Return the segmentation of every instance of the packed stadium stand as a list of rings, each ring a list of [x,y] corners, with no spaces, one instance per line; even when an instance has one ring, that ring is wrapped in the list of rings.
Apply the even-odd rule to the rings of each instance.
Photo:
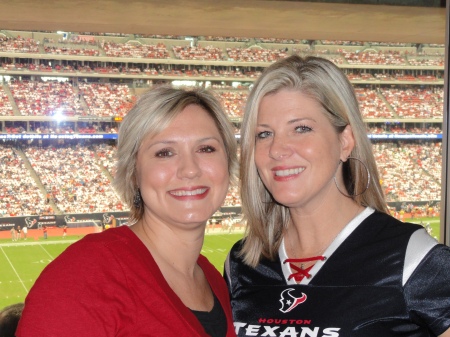
[[[441,146],[444,91],[444,46],[406,43],[387,43],[323,40],[319,41],[269,38],[198,37],[147,35],[73,33],[10,31],[0,30],[0,178],[0,223],[19,217],[64,216],[68,214],[83,218],[100,218],[104,212],[125,214],[128,207],[120,202],[111,184],[114,172],[117,132],[122,119],[142,92],[155,84],[170,83],[175,86],[192,85],[208,87],[216,91],[236,129],[237,140],[244,107],[251,85],[266,67],[276,60],[293,54],[323,56],[336,63],[347,75],[354,86],[373,146],[387,199],[392,209],[398,210],[412,204],[419,209],[438,208],[441,184],[442,150]],[[240,213],[239,190],[232,186],[221,209],[225,213]]]

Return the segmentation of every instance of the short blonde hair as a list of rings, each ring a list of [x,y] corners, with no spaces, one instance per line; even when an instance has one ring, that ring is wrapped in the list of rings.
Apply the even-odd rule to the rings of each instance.
[[[204,109],[213,119],[223,140],[227,156],[228,170],[231,182],[235,180],[237,165],[237,144],[232,126],[224,112],[220,102],[212,91],[198,88],[192,88],[176,89],[169,86],[159,86],[142,94],[132,109],[128,112],[119,128],[116,171],[114,181],[114,186],[120,197],[130,208],[130,223],[140,220],[143,215],[143,207],[136,207],[133,202],[138,190],[136,178],[136,164],[137,154],[144,139],[156,135],[166,128],[183,109],[190,105],[197,105]]]
[[[350,155],[365,163],[370,173],[370,185],[366,192],[353,198],[359,205],[372,207],[381,212],[388,212],[384,196],[379,181],[379,176],[372,150],[372,146],[367,136],[366,129],[353,88],[346,76],[338,67],[331,62],[323,58],[313,57],[302,58],[296,55],[279,61],[267,68],[255,83],[248,98],[241,130],[241,160],[240,173],[241,195],[244,215],[247,221],[247,230],[241,254],[248,265],[256,266],[261,258],[265,257],[273,260],[277,255],[284,229],[290,220],[289,209],[275,201],[265,187],[258,174],[254,159],[255,145],[255,131],[260,103],[264,97],[284,89],[297,91],[309,96],[321,105],[325,114],[335,128],[337,133],[341,133],[347,125],[351,126],[355,140],[355,145]],[[356,165],[354,160],[343,163],[345,186],[350,195],[365,189],[367,182],[367,172],[362,165]]]

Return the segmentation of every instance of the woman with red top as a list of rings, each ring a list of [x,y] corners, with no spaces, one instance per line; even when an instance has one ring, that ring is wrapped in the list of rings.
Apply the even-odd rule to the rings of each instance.
[[[101,233],[89,235],[72,245],[44,270],[26,298],[24,312],[17,331],[17,337],[46,336],[108,337],[117,336],[200,336],[226,337],[235,336],[227,288],[223,278],[201,253],[206,222],[223,203],[236,163],[236,143],[232,127],[217,100],[210,92],[202,90],[183,90],[159,87],[144,94],[124,119],[119,131],[117,172],[115,178],[115,186],[122,198],[131,208],[129,225],[110,229]]]
[[[256,82],[249,96],[241,129],[241,162],[240,171],[243,212],[247,220],[246,237],[232,248],[225,266],[237,336],[302,336],[329,337],[450,336],[450,249],[431,238],[422,226],[403,223],[388,215],[371,146],[352,86],[344,74],[331,62],[322,58],[293,56],[272,64]]]

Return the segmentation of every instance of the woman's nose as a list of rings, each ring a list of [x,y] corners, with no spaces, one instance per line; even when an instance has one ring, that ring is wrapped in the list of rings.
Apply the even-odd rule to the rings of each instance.
[[[178,171],[179,178],[188,178],[190,179],[195,177],[199,175],[201,171],[198,161],[198,159],[194,156],[187,156],[180,161],[180,165]]]
[[[275,136],[271,144],[269,151],[269,156],[273,159],[278,160],[282,159],[291,155],[292,151],[289,146],[287,140],[279,136]]]

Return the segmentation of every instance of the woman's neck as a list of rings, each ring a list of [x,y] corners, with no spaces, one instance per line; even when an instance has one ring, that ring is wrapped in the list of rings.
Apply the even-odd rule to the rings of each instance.
[[[192,276],[203,244],[204,236],[204,227],[199,225],[199,229],[183,229],[175,226],[171,226],[155,219],[144,217],[130,228],[141,240],[150,252],[160,268],[160,269],[169,268],[173,269],[183,274],[187,277]]]
[[[145,217],[130,228],[146,246],[159,268],[159,269],[169,286],[185,305],[192,310],[203,311],[211,311],[214,304],[214,298],[209,284],[203,271],[197,263],[203,243],[204,235],[204,225],[193,226],[189,229],[173,225],[168,225],[154,219]]]
[[[286,249],[293,251],[297,254],[306,256],[315,255],[320,255],[325,250],[348,223],[361,212],[365,209],[350,199],[347,199],[340,203],[336,203],[318,211],[307,214],[299,210],[290,210],[291,222],[285,233],[284,237]]]

